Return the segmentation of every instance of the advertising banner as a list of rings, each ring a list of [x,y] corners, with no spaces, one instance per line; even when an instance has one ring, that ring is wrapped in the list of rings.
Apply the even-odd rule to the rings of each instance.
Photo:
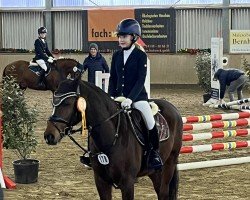
[[[154,53],[174,53],[176,50],[175,42],[176,40],[176,32],[175,34],[176,21],[175,10],[173,9],[136,9],[135,12],[135,17],[141,25],[142,31],[142,39],[146,45],[145,49],[147,52]]]
[[[230,53],[250,53],[250,30],[230,30]]]
[[[142,43],[145,43],[145,48],[146,52],[153,53],[167,53],[172,52],[173,54],[176,50],[175,44],[176,44],[175,30],[176,30],[175,26],[176,22],[175,11],[174,9],[116,9],[103,10],[98,9],[92,10],[83,11],[83,49],[84,53],[89,51],[88,47],[90,43],[94,42],[98,44],[100,52],[104,52],[106,53],[115,51],[119,48],[118,44],[118,40],[115,33],[117,25],[121,20],[128,18],[133,18],[137,20],[140,24],[142,28]]]
[[[94,42],[98,44],[100,52],[108,52],[106,53],[112,52],[117,49],[119,48],[118,45],[118,41],[116,36],[115,33],[117,25],[120,21],[126,18],[134,18],[134,9],[112,10],[113,9],[107,10],[101,10],[97,9],[99,10],[88,10],[87,12],[87,16],[82,18],[84,22],[85,20],[85,23],[83,23],[83,51],[88,53],[89,49],[88,48],[90,43]]]
[[[213,104],[217,103],[220,98],[220,85],[218,80],[213,80],[215,72],[220,68],[222,68],[223,47],[223,39],[221,38],[211,38],[211,99],[205,104]]]

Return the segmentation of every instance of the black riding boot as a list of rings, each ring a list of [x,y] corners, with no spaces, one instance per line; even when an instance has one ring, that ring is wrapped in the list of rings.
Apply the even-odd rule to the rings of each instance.
[[[89,151],[90,153],[89,146],[89,137],[88,140],[88,145],[87,149],[88,147],[88,152],[81,156],[80,157],[80,162],[82,163],[87,167],[91,168],[92,166],[91,167],[91,162],[89,156]]]
[[[44,87],[45,85],[44,81],[45,79],[45,71],[43,68],[40,72],[40,74],[38,82],[38,86]]]
[[[148,165],[148,169],[153,169],[157,170],[161,169],[161,168],[163,164],[161,158],[159,154],[159,142],[158,131],[155,124],[154,129],[150,130],[149,131],[149,139],[150,143],[149,148]]]

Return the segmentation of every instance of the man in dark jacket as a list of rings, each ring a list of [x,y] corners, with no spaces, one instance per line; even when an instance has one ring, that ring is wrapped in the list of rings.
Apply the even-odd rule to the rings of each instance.
[[[105,59],[98,51],[98,45],[94,43],[91,43],[89,47],[89,56],[84,60],[83,65],[84,71],[88,70],[88,82],[95,84],[95,72],[97,71],[101,71],[104,73],[109,73],[109,68]]]
[[[237,91],[238,100],[242,99],[243,97],[242,90],[248,80],[248,78],[243,71],[236,69],[218,69],[216,73],[214,74],[214,78],[215,80],[219,80],[220,84],[220,99],[222,100],[224,97],[226,90],[227,85],[228,87],[228,92],[230,101],[234,101],[234,92]]]

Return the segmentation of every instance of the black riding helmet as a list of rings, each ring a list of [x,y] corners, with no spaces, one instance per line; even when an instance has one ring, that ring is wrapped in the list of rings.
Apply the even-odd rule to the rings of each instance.
[[[42,27],[38,28],[38,34],[47,33],[47,31],[46,27]]]
[[[136,42],[139,36],[140,38],[141,34],[141,28],[139,23],[135,19],[127,18],[129,19],[125,19],[120,22],[117,26],[116,33],[117,31],[117,36],[122,35],[130,35],[134,36],[133,41],[131,42]]]

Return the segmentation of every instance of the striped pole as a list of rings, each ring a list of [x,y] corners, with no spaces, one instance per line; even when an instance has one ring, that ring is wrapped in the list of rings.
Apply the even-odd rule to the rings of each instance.
[[[250,135],[250,129],[239,129],[237,130],[233,130],[221,131],[217,131],[205,133],[187,134],[183,135],[182,140],[185,141],[194,141],[210,139],[217,138],[225,138],[229,137],[244,136]]]
[[[208,144],[202,145],[188,146],[184,146],[182,147],[180,152],[181,154],[186,153],[204,152],[211,151],[221,150],[232,149],[247,147],[249,147],[250,145],[250,141],[237,141],[239,142],[234,142],[220,143]]]
[[[241,112],[237,113],[233,113],[221,114],[205,115],[197,116],[192,116],[182,117],[182,119],[183,123],[187,123],[202,122],[216,121],[221,120],[233,120],[243,118],[249,118],[250,116],[250,112]]]
[[[184,124],[183,127],[183,131],[196,130],[202,130],[216,128],[229,128],[241,126],[246,126],[250,124],[250,119],[248,118],[246,119],[242,119],[226,121],[219,121],[208,123],[189,124]]]
[[[224,108],[228,109],[230,107],[228,106],[236,105],[240,105],[244,103],[250,102],[250,98],[245,98],[247,99],[243,99],[230,102],[216,105],[213,105],[213,104],[208,107],[219,108]]]
[[[244,110],[250,110],[250,106],[244,105],[231,105],[233,106],[229,106],[229,109]]]

